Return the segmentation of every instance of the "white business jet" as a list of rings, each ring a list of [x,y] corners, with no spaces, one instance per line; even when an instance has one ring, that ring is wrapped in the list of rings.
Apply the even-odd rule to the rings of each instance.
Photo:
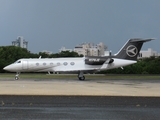
[[[154,39],[141,39],[137,38],[139,39],[132,39],[128,40],[125,44],[120,50],[117,54],[108,56],[101,57],[99,56],[88,56],[82,57],[58,58],[37,58],[31,59],[33,58],[27,59],[20,59],[16,61],[16,62],[5,67],[3,69],[11,72],[15,72],[17,73],[15,77],[16,80],[20,79],[19,78],[19,74],[22,72],[76,72],[78,75],[79,80],[85,80],[84,72],[85,73],[89,71],[98,71],[111,69],[125,66],[133,64],[137,62],[137,57],[142,46],[144,42],[147,42],[152,40]]]

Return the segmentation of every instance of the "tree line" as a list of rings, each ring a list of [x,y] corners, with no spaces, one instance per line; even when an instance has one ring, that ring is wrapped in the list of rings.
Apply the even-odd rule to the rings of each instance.
[[[41,56],[43,58],[51,58],[68,57],[81,57],[84,55],[77,55],[79,54],[75,52],[63,51],[59,53],[49,54],[48,54],[44,52],[40,52],[37,54],[29,52],[27,49],[14,46],[1,46],[0,49],[0,72],[7,72],[3,70],[4,67],[14,62],[19,59],[24,58],[39,58]],[[102,71],[98,73],[100,73],[107,74],[105,73],[112,74],[160,74],[160,57],[149,57],[151,58],[147,58],[139,59],[137,63],[132,65],[127,66],[122,69],[121,68],[111,69],[113,70]]]

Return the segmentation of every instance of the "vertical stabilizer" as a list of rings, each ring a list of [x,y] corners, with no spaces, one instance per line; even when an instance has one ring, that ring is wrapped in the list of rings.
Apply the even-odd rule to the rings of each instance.
[[[130,60],[137,60],[137,57],[141,49],[144,42],[147,42],[155,39],[144,39],[134,38],[136,39],[131,39],[126,42],[126,43],[115,56],[117,57],[115,58],[118,58]]]

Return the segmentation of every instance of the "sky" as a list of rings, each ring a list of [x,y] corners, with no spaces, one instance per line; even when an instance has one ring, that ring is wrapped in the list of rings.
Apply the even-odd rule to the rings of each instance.
[[[34,53],[38,53],[44,50],[51,51],[56,54],[62,46],[66,47],[68,49],[73,49],[77,45],[83,43],[92,43],[97,44],[101,42],[108,46],[108,50],[110,50],[115,54],[124,44],[128,39],[133,38],[156,38],[156,40],[147,43],[141,48],[144,50],[151,48],[156,51],[160,53],[160,0],[0,0],[0,46],[5,46],[12,45],[12,41],[16,40],[18,36],[23,36],[26,41],[28,41],[28,50]]]

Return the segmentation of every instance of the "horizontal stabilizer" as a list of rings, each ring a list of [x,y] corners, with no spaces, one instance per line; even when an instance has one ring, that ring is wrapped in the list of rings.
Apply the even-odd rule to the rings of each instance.
[[[130,42],[144,42],[142,43],[147,42],[148,42],[152,40],[156,40],[153,38],[145,39],[135,38],[134,39],[130,39]]]

